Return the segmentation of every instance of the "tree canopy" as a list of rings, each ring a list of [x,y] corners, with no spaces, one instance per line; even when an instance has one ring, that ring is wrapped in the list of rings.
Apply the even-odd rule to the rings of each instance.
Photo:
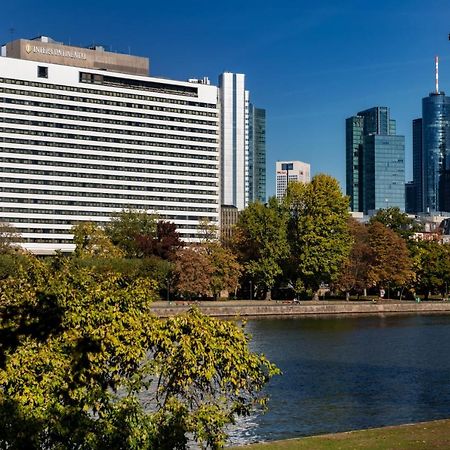
[[[251,203],[240,215],[234,234],[233,247],[237,252],[239,259],[244,266],[247,273],[257,287],[267,294],[268,299],[277,278],[283,271],[282,266],[283,260],[290,254],[287,239],[287,214],[276,198],[272,197],[266,206],[259,202]]]
[[[127,257],[140,257],[144,255],[139,245],[139,239],[155,237],[157,228],[157,220],[156,215],[147,213],[146,211],[130,209],[125,209],[112,215],[110,220],[105,227],[105,231],[112,243],[121,249]]]
[[[279,371],[262,356],[249,352],[248,337],[236,324],[205,317],[195,310],[168,320],[159,320],[151,313],[151,303],[155,295],[155,284],[151,279],[131,277],[115,272],[93,271],[73,263],[71,258],[58,257],[48,262],[29,257],[27,265],[0,281],[0,313],[3,319],[0,327],[0,448],[150,449],[186,449],[189,433],[199,442],[216,449],[224,443],[225,436],[224,427],[238,415],[247,414],[257,405],[264,405],[265,401],[260,392],[265,382]],[[147,407],[143,402],[144,391]]]
[[[406,243],[398,234],[378,221],[374,221],[369,227],[369,243],[373,254],[373,258],[368,273],[369,280],[375,285],[384,288],[388,286],[402,286],[406,283],[413,280],[414,274],[412,267],[412,263]]]
[[[407,213],[403,212],[397,207],[392,207],[378,210],[375,215],[372,216],[370,220],[370,225],[378,221],[395,232],[403,238],[408,239],[413,236],[415,232],[421,231],[422,228],[420,224],[412,218],[408,217]]]
[[[359,293],[370,287],[372,283],[369,279],[369,270],[373,261],[374,256],[369,241],[369,230],[367,226],[358,222],[354,219],[349,219],[349,229],[353,242],[349,256],[342,266],[340,273],[334,286],[348,293],[352,291]]]
[[[330,283],[336,279],[350,251],[351,245],[351,238],[348,227],[348,198],[342,194],[338,183],[335,179],[327,175],[320,174],[313,177],[312,182],[306,184],[294,182],[289,184],[284,201],[284,206],[289,210],[288,239],[291,250],[291,261],[290,274],[292,285],[297,286],[297,290],[310,289],[316,293],[321,283]]]

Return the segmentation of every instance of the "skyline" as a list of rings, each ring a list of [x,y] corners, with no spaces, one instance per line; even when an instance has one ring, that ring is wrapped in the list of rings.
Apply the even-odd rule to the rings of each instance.
[[[447,37],[450,30],[450,6],[441,1],[432,1],[425,5],[415,0],[391,5],[387,0],[363,8],[353,0],[338,8],[332,1],[321,1],[311,6],[305,2],[277,2],[277,7],[252,1],[241,4],[233,0],[218,9],[203,1],[186,3],[176,1],[168,5],[152,5],[138,0],[121,9],[106,8],[102,2],[93,4],[82,1],[68,8],[53,0],[40,7],[26,0],[4,5],[0,22],[0,40],[2,44],[14,39],[46,35],[64,43],[76,45],[104,44],[109,50],[150,57],[150,75],[182,80],[207,76],[217,86],[219,74],[225,71],[245,73],[251,102],[267,111],[267,194],[275,195],[275,161],[280,160],[302,160],[311,164],[312,174],[324,172],[336,177],[345,192],[345,119],[355,112],[375,106],[388,106],[397,121],[397,133],[406,137],[406,181],[412,180],[412,120],[421,116],[421,99],[434,90],[434,56],[440,56],[440,90],[450,93],[450,44]]]

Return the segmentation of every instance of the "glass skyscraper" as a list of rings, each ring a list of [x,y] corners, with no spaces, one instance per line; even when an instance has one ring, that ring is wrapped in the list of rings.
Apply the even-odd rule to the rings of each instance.
[[[249,202],[259,201],[265,204],[266,200],[266,110],[254,107],[251,103],[249,106],[249,139],[248,176]]]
[[[362,191],[362,156],[363,128],[364,122],[362,117],[358,116],[354,116],[346,119],[346,192],[350,199],[350,206],[352,211],[362,211],[363,206],[362,199],[363,198]]]
[[[422,138],[422,118],[413,119],[412,125],[413,137],[413,181],[409,186],[409,200],[407,203],[408,208],[405,210],[409,213],[416,213],[422,211],[423,205],[423,175]]]
[[[390,118],[389,107],[375,107],[360,112],[355,116],[346,119],[346,149],[347,193],[350,197],[350,203],[352,211],[361,211],[365,213],[376,210],[389,207],[399,207],[401,211],[405,211],[405,185],[404,136],[396,135],[396,122]]]
[[[422,99],[422,133],[421,137],[422,147],[422,152],[414,151],[413,155],[415,159],[413,164],[414,168],[421,163],[421,170],[414,171],[414,181],[418,188],[422,212],[450,212],[450,98],[443,92],[435,92]]]

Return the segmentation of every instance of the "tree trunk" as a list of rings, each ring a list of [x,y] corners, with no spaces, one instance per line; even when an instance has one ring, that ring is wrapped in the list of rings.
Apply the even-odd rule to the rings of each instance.
[[[270,287],[269,290],[268,288],[266,292],[266,296],[265,300],[269,301],[272,300],[272,293]]]

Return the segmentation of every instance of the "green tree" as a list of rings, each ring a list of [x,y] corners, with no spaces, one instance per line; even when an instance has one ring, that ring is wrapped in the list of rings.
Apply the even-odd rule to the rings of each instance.
[[[311,182],[306,184],[294,182],[289,184],[284,201],[285,207],[289,210],[288,239],[291,249],[291,263],[288,271],[292,283],[298,291],[302,289],[311,290],[314,294],[314,298],[318,299],[318,290],[321,283],[330,283],[336,280],[350,252],[352,240],[348,228],[348,198],[342,194],[338,182],[330,176],[323,174],[314,176]]]
[[[141,365],[146,356],[148,336],[152,329],[151,300],[154,296],[154,287],[151,281],[139,279],[134,280],[112,273],[107,276],[71,266],[69,259],[57,258],[52,266],[43,261],[35,260],[1,283],[0,306],[3,319],[0,331],[0,446],[8,448],[138,448],[145,443],[145,434],[139,432],[134,424],[136,416],[141,420],[143,429],[148,428],[149,422],[137,399],[137,390],[144,378]]]
[[[413,266],[405,240],[392,230],[379,222],[375,221],[369,227],[369,243],[373,253],[372,263],[368,272],[368,277],[372,284],[380,288],[393,287],[402,287],[409,282],[414,279]]]
[[[275,284],[276,280],[282,273],[282,264],[289,253],[289,247],[287,241],[287,214],[276,198],[272,196],[267,205],[257,202],[252,203],[244,210],[240,214],[234,233],[233,246],[246,272],[260,290],[265,293],[267,299],[271,299],[271,291]]]
[[[79,258],[117,258],[123,256],[123,252],[118,247],[114,246],[104,230],[94,223],[92,222],[82,222],[72,227],[72,232],[74,236],[73,240],[76,247],[74,253],[75,256]]]
[[[162,321],[151,313],[151,301],[155,296],[155,284],[150,280],[88,270],[73,264],[73,259],[58,257],[49,262],[29,257],[28,265],[0,282],[0,430],[0,448],[95,449],[186,449],[188,432],[201,443],[217,449],[225,440],[224,427],[238,415],[247,414],[257,405],[264,405],[265,401],[260,392],[264,384],[278,370],[262,356],[250,352],[248,348],[249,337],[233,323],[206,317],[194,310],[180,317]],[[140,395],[143,390],[150,407],[145,410]]]
[[[156,216],[140,210],[129,209],[125,209],[121,211],[113,214],[110,221],[105,225],[105,232],[113,244],[118,247],[124,252],[125,256],[130,258],[144,256],[138,242],[138,238],[147,237],[151,238],[155,237],[157,224]]]
[[[450,244],[442,244],[436,241],[421,241],[414,244],[414,254],[416,261],[416,282],[415,284],[416,290],[422,293],[428,298],[430,293],[439,293],[443,296],[447,295],[450,284]]]
[[[422,230],[422,226],[417,221],[407,216],[409,215],[403,212],[397,207],[391,207],[389,208],[378,210],[375,215],[370,218],[370,223],[379,222],[381,223],[395,232],[405,239],[409,239],[411,237],[417,232]]]
[[[261,389],[271,376],[278,374],[279,370],[261,355],[251,354],[248,350],[249,336],[232,322],[219,320],[204,316],[194,309],[187,314],[159,322],[162,332],[152,349],[157,371],[160,375],[158,382],[157,400],[164,414],[174,411],[181,417],[173,424],[175,429],[186,427],[200,443],[214,449],[222,447],[226,440],[225,425],[234,422],[234,418],[239,415],[248,415],[258,406],[265,407],[267,399],[259,395]]]

